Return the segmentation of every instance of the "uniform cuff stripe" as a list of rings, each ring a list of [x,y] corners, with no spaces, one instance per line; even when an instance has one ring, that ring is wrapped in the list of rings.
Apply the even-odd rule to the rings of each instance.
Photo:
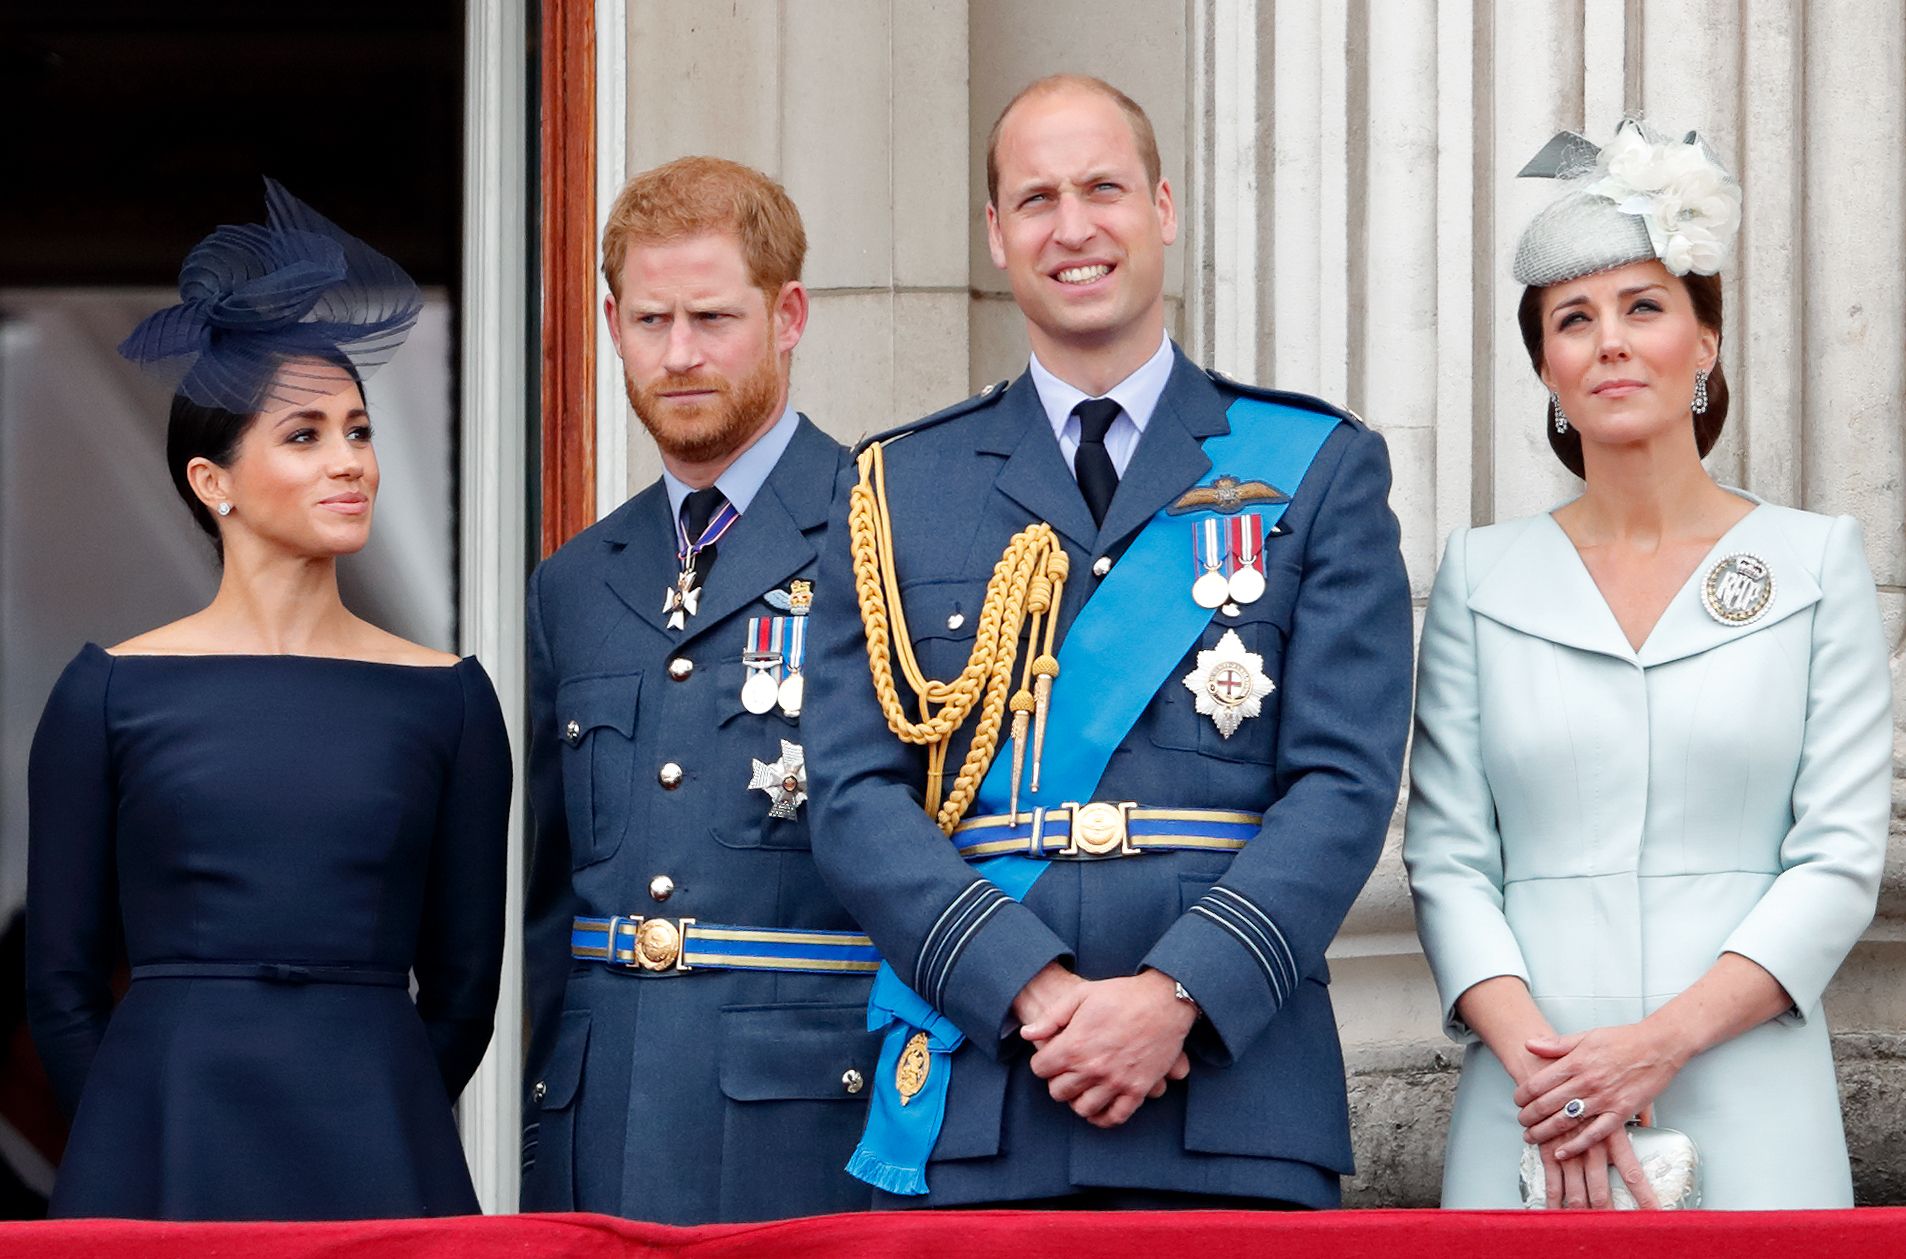
[[[945,988],[958,957],[970,939],[1009,899],[1003,893],[987,905],[964,931],[948,953],[946,961],[940,972],[932,1003],[936,1009],[943,1008]]]
[[[977,928],[1006,898],[999,888],[988,881],[980,880],[968,886],[947,909],[923,948],[917,975],[917,993],[935,992],[932,1004],[939,1006],[938,994],[944,989],[946,979],[966,942]]]
[[[1253,940],[1251,934],[1201,900],[1190,907],[1190,912],[1199,914],[1235,936],[1255,958],[1272,991],[1274,1006],[1280,1006],[1287,996],[1280,972],[1266,956],[1259,943]]]
[[[1300,976],[1294,955],[1281,931],[1273,920],[1260,907],[1232,889],[1220,884],[1213,887],[1208,894],[1220,894],[1236,904],[1240,910],[1247,912],[1267,929],[1274,941],[1267,939],[1286,966],[1289,982],[1294,986]]]

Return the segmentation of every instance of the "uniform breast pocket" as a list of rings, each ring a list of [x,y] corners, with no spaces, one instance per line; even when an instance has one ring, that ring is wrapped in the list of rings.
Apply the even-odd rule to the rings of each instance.
[[[970,659],[987,583],[965,579],[925,579],[903,586],[902,599],[909,633],[920,668],[931,681],[951,681],[963,671]],[[897,668],[895,678],[903,705],[917,716],[917,701]]]
[[[1240,606],[1236,618],[1218,611],[1190,653],[1163,683],[1151,710],[1151,740],[1158,747],[1195,753],[1224,761],[1269,764],[1275,759],[1282,698],[1284,658],[1292,626],[1297,593],[1298,568],[1272,560],[1265,593],[1253,603]],[[1270,684],[1269,694],[1260,694],[1264,680]],[[1218,718],[1232,727],[1227,735]]]
[[[721,1219],[738,1221],[870,1209],[871,1189],[843,1171],[864,1125],[879,1040],[865,1030],[865,1003],[729,1007],[720,1014],[719,1083],[725,1102],[721,1159],[719,1165]]]
[[[574,868],[579,869],[611,857],[619,848],[633,813],[636,769],[635,740],[641,673],[577,677],[563,682],[557,690],[556,719],[563,747],[562,777]]]

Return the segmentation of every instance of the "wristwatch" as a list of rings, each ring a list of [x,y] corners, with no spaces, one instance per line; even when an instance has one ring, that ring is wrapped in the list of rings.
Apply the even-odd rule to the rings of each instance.
[[[1195,1020],[1202,1017],[1202,1010],[1198,1003],[1181,982],[1174,979],[1174,997],[1178,1000],[1187,1004],[1192,1008]]]

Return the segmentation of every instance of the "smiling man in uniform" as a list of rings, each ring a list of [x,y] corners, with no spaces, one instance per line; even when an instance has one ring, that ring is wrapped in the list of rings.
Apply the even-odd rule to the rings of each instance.
[[[859,593],[817,613],[809,740],[817,859],[891,966],[876,978],[869,1022],[884,1034],[868,1126],[850,1167],[879,1188],[877,1206],[1334,1206],[1351,1163],[1344,1081],[1323,953],[1377,858],[1394,804],[1410,707],[1411,611],[1382,439],[1352,415],[1318,399],[1246,386],[1193,365],[1166,336],[1163,280],[1178,213],[1145,112],[1102,80],[1059,75],[1027,86],[1004,110],[989,139],[987,240],[1025,318],[1033,356],[1024,375],[871,443],[861,454],[822,569],[827,584]]]

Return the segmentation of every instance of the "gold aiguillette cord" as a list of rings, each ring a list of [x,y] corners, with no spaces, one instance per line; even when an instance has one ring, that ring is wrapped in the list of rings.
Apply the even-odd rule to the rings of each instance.
[[[1058,665],[1053,653],[1056,617],[1070,563],[1051,526],[1039,521],[1014,535],[994,567],[977,620],[974,647],[961,673],[946,683],[927,678],[918,666],[902,605],[885,484],[883,449],[876,441],[857,458],[859,478],[850,498],[849,525],[857,596],[865,632],[872,682],[890,729],[903,741],[928,748],[924,807],[950,835],[970,805],[994,758],[1023,631],[1029,655],[1018,691],[1012,695],[1012,811],[1015,821],[1030,723],[1031,788],[1037,791],[1047,712]],[[945,764],[951,740],[977,706],[979,713],[971,744],[949,791],[945,791]],[[920,720],[911,719],[902,702],[893,675],[893,659],[918,700]]]

